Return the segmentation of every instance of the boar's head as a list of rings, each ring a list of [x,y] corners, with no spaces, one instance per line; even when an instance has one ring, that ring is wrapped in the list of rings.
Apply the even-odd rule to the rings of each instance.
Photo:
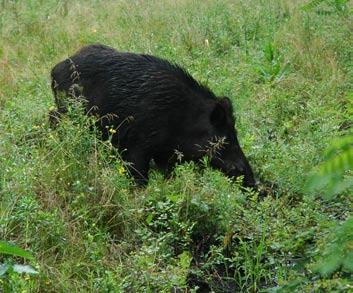
[[[213,141],[209,141],[210,157],[211,161],[210,162],[211,166],[219,169],[228,176],[235,178],[240,176],[244,176],[244,186],[249,187],[255,187],[255,181],[253,173],[250,165],[241,148],[237,138],[237,133],[235,128],[235,124],[232,105],[230,99],[225,97],[218,100],[211,112],[210,119],[214,134]]]
[[[227,97],[214,100],[203,109],[198,108],[202,114],[194,113],[193,123],[188,122],[189,128],[188,140],[183,144],[182,151],[186,156],[185,159],[198,160],[204,155],[208,155],[210,159],[210,165],[215,168],[220,170],[226,175],[232,178],[236,178],[240,176],[244,176],[243,185],[247,187],[255,187],[255,181],[252,169],[239,144],[235,127],[235,121],[233,115],[233,110],[231,102]]]

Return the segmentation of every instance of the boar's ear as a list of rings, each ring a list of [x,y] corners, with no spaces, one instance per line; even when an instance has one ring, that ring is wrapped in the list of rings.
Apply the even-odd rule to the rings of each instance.
[[[217,125],[215,126],[220,126],[225,124],[227,120],[227,115],[233,116],[232,115],[233,110],[232,105],[230,99],[226,97],[223,97],[217,101],[211,113],[211,117],[210,117],[212,124]]]
[[[227,97],[223,97],[221,98],[220,98],[219,102],[225,110],[228,115],[233,116],[233,106],[231,100]]]

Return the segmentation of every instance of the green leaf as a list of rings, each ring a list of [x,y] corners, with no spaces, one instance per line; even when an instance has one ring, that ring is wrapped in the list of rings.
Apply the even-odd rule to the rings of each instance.
[[[305,5],[303,7],[304,10],[310,10],[317,7],[318,6],[323,2],[326,0],[313,0],[311,1]]]
[[[180,200],[181,197],[179,195],[175,194],[170,194],[168,195],[167,196],[167,197],[171,202],[176,203]]]
[[[303,10],[309,11],[317,7],[323,3],[325,3],[325,2],[334,8],[338,11],[341,12],[345,10],[346,10],[349,0],[336,0],[332,1],[326,0],[313,0],[303,6]]]
[[[305,188],[307,192],[312,193],[315,191],[321,191],[324,198],[329,199],[333,198],[333,196],[352,187],[352,179],[349,177],[345,179],[345,175],[349,172],[353,170],[353,135],[348,135],[335,140],[326,151],[325,159],[326,161],[320,165],[316,171],[308,178]]]
[[[152,223],[153,218],[153,214],[152,213],[148,214],[148,215],[146,219],[146,222],[148,225]]]
[[[264,53],[265,57],[268,62],[272,62],[274,60],[275,54],[275,50],[272,42],[268,42],[265,46],[263,52],[264,50]]]
[[[345,151],[353,147],[353,135],[347,135],[334,140],[333,141],[328,148],[325,153],[325,158],[326,160],[330,159],[336,155],[338,151]]]
[[[322,262],[317,265],[317,270],[322,276],[326,276],[325,277],[330,275],[339,268],[342,259],[341,258],[337,251],[334,251],[336,252],[324,258]]]
[[[349,244],[351,250],[346,256],[344,260],[342,266],[343,264],[343,269],[349,272],[353,272],[353,242],[352,240]],[[346,245],[347,247],[347,242]]]
[[[329,276],[336,271],[341,268],[347,272],[353,273],[353,217],[350,217],[340,225],[336,226],[332,236],[332,241],[328,243],[320,261],[316,265],[316,271],[325,277]]]
[[[179,260],[180,266],[184,269],[188,269],[190,266],[190,262],[191,264],[192,257],[188,251],[183,251],[179,256]]]
[[[290,282],[284,285],[271,288],[261,291],[259,292],[274,293],[280,293],[291,292],[295,292],[298,287],[307,281],[307,279],[303,278],[301,279],[297,279]]]
[[[33,259],[34,257],[28,252],[19,247],[16,246],[4,241],[0,241],[0,254],[7,254],[9,255],[22,257],[28,259]]]

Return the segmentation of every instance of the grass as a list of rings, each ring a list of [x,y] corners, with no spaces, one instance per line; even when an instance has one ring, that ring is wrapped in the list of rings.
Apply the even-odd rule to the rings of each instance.
[[[39,1],[12,1],[2,0],[0,7],[0,237],[30,251],[37,261],[31,263],[40,273],[36,276],[11,274],[0,280],[12,292],[169,292],[173,287],[191,291],[207,286],[217,292],[255,292],[268,290],[310,292],[352,291],[352,276],[341,271],[323,278],[315,270],[315,263],[327,242],[329,231],[352,212],[352,202],[343,196],[332,202],[313,198],[304,192],[304,185],[308,174],[316,164],[322,161],[322,152],[333,138],[349,132],[352,124],[353,64],[352,5],[344,11],[326,1],[308,8],[307,1],[274,0],[224,1]],[[262,199],[254,192],[240,192],[237,183],[231,182],[218,172],[210,169],[200,170],[192,164],[179,165],[169,180],[153,169],[146,189],[136,188],[126,175],[119,156],[109,143],[100,141],[90,129],[91,118],[82,117],[74,107],[56,130],[49,129],[48,113],[54,102],[50,88],[49,72],[55,64],[70,55],[83,45],[98,42],[110,45],[122,51],[143,52],[166,58],[183,66],[197,79],[206,84],[219,96],[226,95],[232,99],[237,117],[236,125],[241,143],[258,177],[267,184],[268,196]]]

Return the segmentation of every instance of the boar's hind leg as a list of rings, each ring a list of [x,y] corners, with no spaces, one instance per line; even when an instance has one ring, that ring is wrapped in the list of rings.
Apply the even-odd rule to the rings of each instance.
[[[55,129],[59,122],[60,118],[62,114],[61,115],[60,111],[56,110],[53,110],[49,112],[49,124],[52,129]]]
[[[127,167],[130,174],[135,180],[138,185],[143,186],[141,185],[146,185],[148,181],[148,176],[150,157],[147,156],[140,151],[134,151],[128,150],[123,157],[123,158],[127,163]]]

